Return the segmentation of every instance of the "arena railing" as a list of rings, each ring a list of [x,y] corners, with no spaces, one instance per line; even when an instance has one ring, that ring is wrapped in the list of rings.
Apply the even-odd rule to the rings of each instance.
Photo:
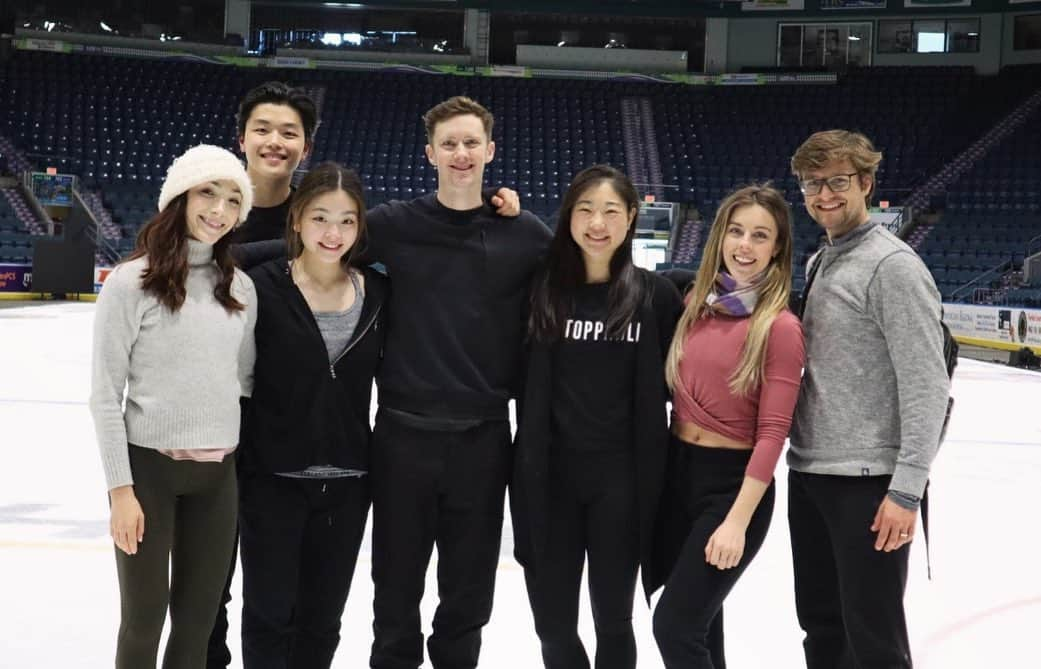
[[[950,293],[949,299],[956,302],[968,298],[971,294],[973,302],[976,302],[976,293],[977,289],[981,290],[980,298],[983,299],[986,291],[1000,290],[999,288],[992,285],[985,285],[995,280],[999,280],[1004,274],[1013,268],[1013,259],[1009,258],[992,268],[980,274],[956,289]]]
[[[96,249],[104,261],[114,265],[121,259],[121,255],[111,241],[103,235],[101,226],[92,209],[78,191],[73,190],[73,196],[77,206],[83,209],[91,221],[91,225],[86,226],[87,234],[94,241]]]

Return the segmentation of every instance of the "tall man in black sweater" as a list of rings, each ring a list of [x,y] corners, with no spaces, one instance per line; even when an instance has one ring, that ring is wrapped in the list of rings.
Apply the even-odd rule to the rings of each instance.
[[[292,179],[296,170],[312,149],[318,122],[316,106],[312,98],[304,91],[281,82],[269,81],[253,88],[240,101],[236,119],[239,147],[245,158],[247,171],[254,189],[254,206],[245,222],[230,234],[236,257],[243,265],[243,246],[259,241],[284,239],[289,206],[292,198]],[[237,548],[233,553],[223,596],[209,640],[206,669],[223,669],[229,665],[232,657],[226,639],[228,627],[227,605],[231,598],[230,590],[237,559]]]
[[[386,266],[392,280],[385,357],[377,382],[380,406],[375,425],[371,470],[373,505],[374,640],[371,658],[372,669],[417,669],[424,660],[419,606],[433,545],[438,547],[438,605],[427,650],[434,669],[471,669],[477,665],[482,627],[489,621],[501,538],[504,496],[512,458],[507,403],[516,390],[524,329],[523,317],[531,276],[551,237],[549,230],[528,211],[513,219],[499,216],[482,202],[481,184],[485,165],[494,157],[493,116],[477,102],[456,96],[430,109],[424,117],[428,138],[426,156],[438,172],[438,191],[417,199],[378,206],[369,213],[372,255]]]

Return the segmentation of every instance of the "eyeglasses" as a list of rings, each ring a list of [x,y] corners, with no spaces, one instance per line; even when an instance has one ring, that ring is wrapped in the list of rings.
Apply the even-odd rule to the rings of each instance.
[[[809,179],[799,181],[799,188],[803,194],[811,196],[819,194],[825,184],[834,193],[843,192],[849,190],[852,182],[852,177],[857,176],[858,172],[836,175],[823,179]]]

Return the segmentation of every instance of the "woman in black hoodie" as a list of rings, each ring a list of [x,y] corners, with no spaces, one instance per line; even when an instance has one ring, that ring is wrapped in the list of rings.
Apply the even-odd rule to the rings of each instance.
[[[354,172],[329,162],[311,170],[298,187],[290,209],[286,232],[289,257],[271,261],[250,270],[258,294],[257,355],[253,396],[245,408],[240,489],[240,548],[243,571],[243,603],[242,626],[244,667],[329,667],[339,640],[340,625],[370,505],[369,458],[371,390],[383,347],[383,307],[388,291],[387,278],[372,270],[351,265],[364,246],[366,233],[362,184]]]
[[[544,266],[535,279],[528,330],[530,347],[524,396],[520,408],[515,469],[511,498],[517,557],[523,568],[546,669],[587,669],[591,665],[577,633],[580,584],[584,561],[588,555],[589,589],[597,638],[596,669],[634,669],[636,650],[631,621],[638,566],[642,563],[647,584],[652,530],[663,478],[668,437],[663,362],[683,303],[673,283],[633,265],[631,250],[640,198],[626,175],[607,165],[596,165],[577,174],[563,199],[559,223]]]

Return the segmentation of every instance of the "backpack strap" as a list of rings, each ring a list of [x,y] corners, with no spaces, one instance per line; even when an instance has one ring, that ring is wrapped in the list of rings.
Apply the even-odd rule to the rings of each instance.
[[[920,508],[922,520],[922,525],[925,544],[927,567],[927,577],[931,581],[931,566],[929,544],[929,516],[928,512],[929,490],[929,483],[927,480],[920,503]]]
[[[793,311],[798,318],[802,320],[809,293],[816,276],[819,270],[822,260],[822,252],[818,251],[811,259],[806,281],[800,294],[798,301]]]

